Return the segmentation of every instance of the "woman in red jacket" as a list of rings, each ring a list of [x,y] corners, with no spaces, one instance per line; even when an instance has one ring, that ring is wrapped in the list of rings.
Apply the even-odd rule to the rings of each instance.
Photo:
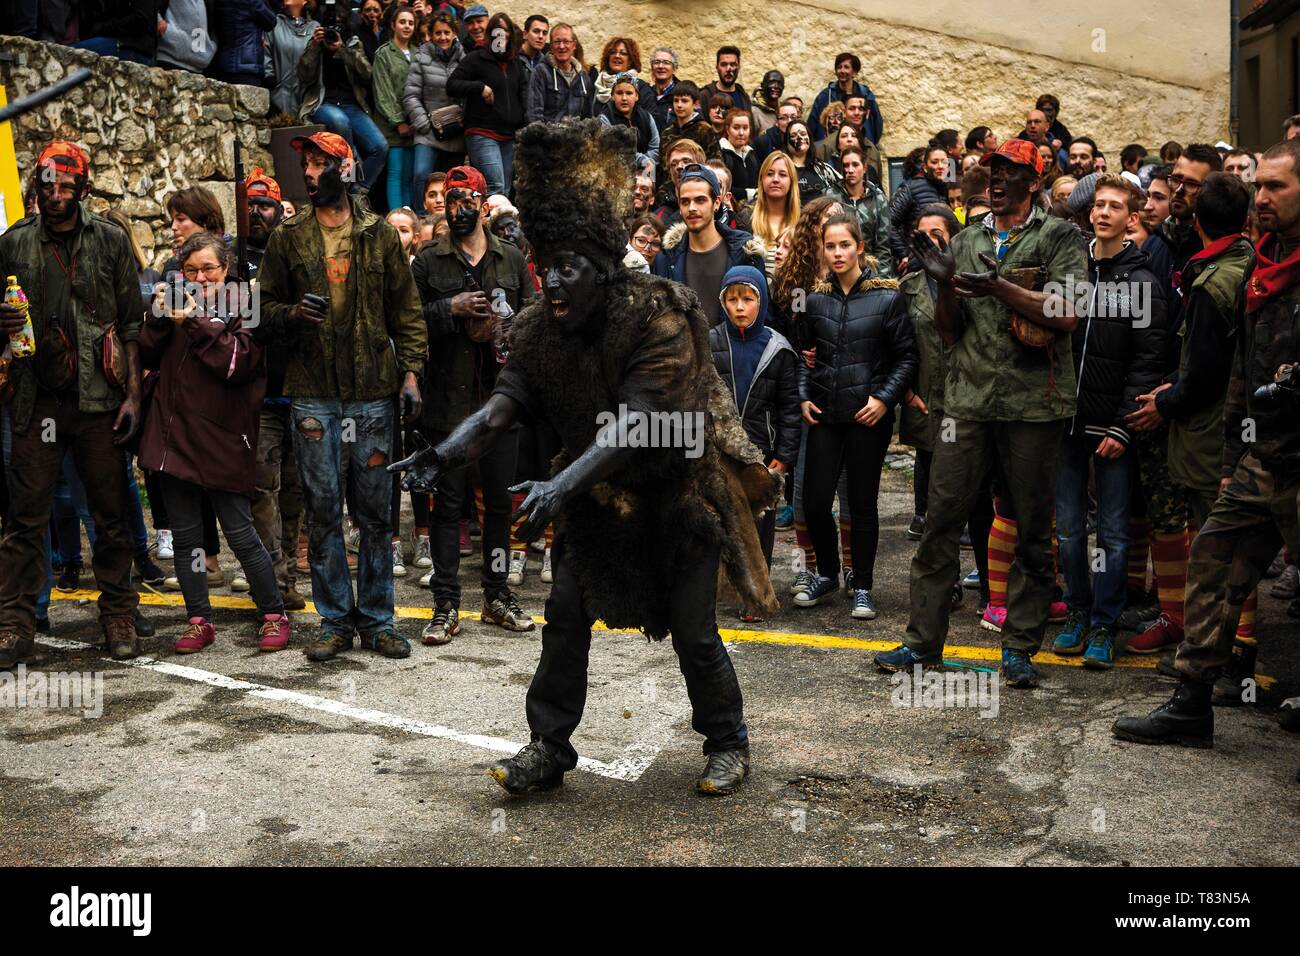
[[[174,535],[176,572],[186,603],[188,625],[175,647],[178,653],[198,653],[215,640],[202,543],[201,500],[206,491],[226,537],[243,568],[262,622],[259,628],[260,650],[277,651],[288,645],[290,626],[269,556],[252,525],[251,504],[254,488],[259,411],[267,384],[263,351],[255,344],[241,317],[249,303],[234,284],[226,285],[230,251],[221,237],[204,231],[188,238],[178,253],[184,287],[160,285],[139,341],[144,366],[161,372],[141,433],[140,466],[159,473]]]

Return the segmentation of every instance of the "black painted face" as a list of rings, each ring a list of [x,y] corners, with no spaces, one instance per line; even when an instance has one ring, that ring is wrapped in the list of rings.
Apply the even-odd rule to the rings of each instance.
[[[462,238],[472,234],[479,226],[481,207],[479,199],[467,190],[458,188],[449,191],[446,196],[446,215],[450,230],[454,237]]]
[[[776,70],[771,70],[763,75],[761,85],[768,102],[772,104],[778,103],[785,87],[785,80],[783,74]]]
[[[604,308],[604,277],[596,263],[580,253],[569,251],[560,251],[540,258],[538,265],[543,277],[543,291],[547,318],[556,323],[563,333],[572,335],[587,329]]]
[[[59,170],[53,163],[42,168],[41,175],[36,192],[36,203],[41,216],[49,223],[57,226],[73,221],[78,214],[78,204],[86,194],[86,183],[83,177]]]
[[[512,215],[502,215],[492,224],[492,232],[499,238],[514,245],[521,250],[527,252],[528,246],[526,238],[516,217]]]
[[[341,204],[346,194],[346,187],[343,177],[340,160],[321,151],[304,148],[302,155],[304,179],[309,199],[315,207],[332,208]]]
[[[284,210],[279,202],[269,198],[265,199],[251,198],[248,203],[249,211],[249,238],[259,245],[264,245],[270,233],[284,218]]]

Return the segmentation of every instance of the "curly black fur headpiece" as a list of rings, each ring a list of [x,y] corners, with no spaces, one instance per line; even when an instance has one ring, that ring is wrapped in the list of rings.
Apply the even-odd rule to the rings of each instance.
[[[561,250],[579,251],[607,265],[622,261],[628,239],[627,226],[633,212],[632,189],[635,171],[635,132],[628,128],[605,127],[595,119],[567,119],[557,123],[534,122],[517,133],[515,165],[515,195],[524,232],[538,255]]]

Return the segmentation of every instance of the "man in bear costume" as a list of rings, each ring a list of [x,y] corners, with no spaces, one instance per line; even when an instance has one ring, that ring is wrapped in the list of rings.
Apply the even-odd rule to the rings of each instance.
[[[543,285],[542,297],[515,316],[509,330],[509,357],[486,404],[440,444],[390,467],[410,471],[403,484],[420,491],[431,489],[441,475],[469,464],[517,421],[548,422],[563,442],[548,480],[523,482],[521,538],[531,540],[555,519],[554,581],[545,610],[541,657],[527,696],[531,743],[489,772],[513,794],[556,788],[578,760],[570,740],[585,707],[591,626],[598,618],[611,628],[637,628],[656,640],[671,635],[693,708],[692,727],[705,737],[706,766],[696,785],[701,794],[733,793],[749,772],[749,747],[738,680],[717,628],[716,594],[725,579],[751,614],[770,615],[779,609],[758,538],[756,518],[781,498],[781,479],[767,470],[758,451],[749,441],[710,359],[706,321],[691,290],[672,281],[631,271],[622,266],[632,205],[635,149],[626,131],[582,119],[531,125],[517,136],[516,199]],[[657,447],[646,447],[649,434],[658,435]]]

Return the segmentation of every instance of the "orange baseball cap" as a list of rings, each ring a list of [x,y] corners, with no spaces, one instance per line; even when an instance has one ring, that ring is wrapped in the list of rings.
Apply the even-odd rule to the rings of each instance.
[[[1043,162],[1036,146],[1031,141],[1016,138],[1004,141],[994,152],[984,155],[980,160],[980,165],[989,166],[996,155],[1017,164],[1027,165],[1033,168],[1036,174],[1041,175],[1043,171]]]
[[[479,195],[487,195],[487,186],[485,178],[481,172],[472,166],[463,165],[455,167],[448,171],[444,180],[444,191],[449,192],[453,189],[467,189]]]
[[[88,175],[89,169],[88,157],[84,150],[74,143],[63,140],[54,140],[38,156],[38,166],[43,166],[49,163],[53,163],[75,174]]]
[[[244,182],[247,195],[251,198],[258,197],[264,197],[279,202],[283,199],[281,190],[276,180],[266,174],[260,166],[255,166]]]
[[[307,137],[297,137],[291,140],[290,146],[300,153],[305,143],[311,143],[325,153],[340,159],[348,159],[352,157],[352,152],[346,140],[340,135],[325,131],[319,131]]]

